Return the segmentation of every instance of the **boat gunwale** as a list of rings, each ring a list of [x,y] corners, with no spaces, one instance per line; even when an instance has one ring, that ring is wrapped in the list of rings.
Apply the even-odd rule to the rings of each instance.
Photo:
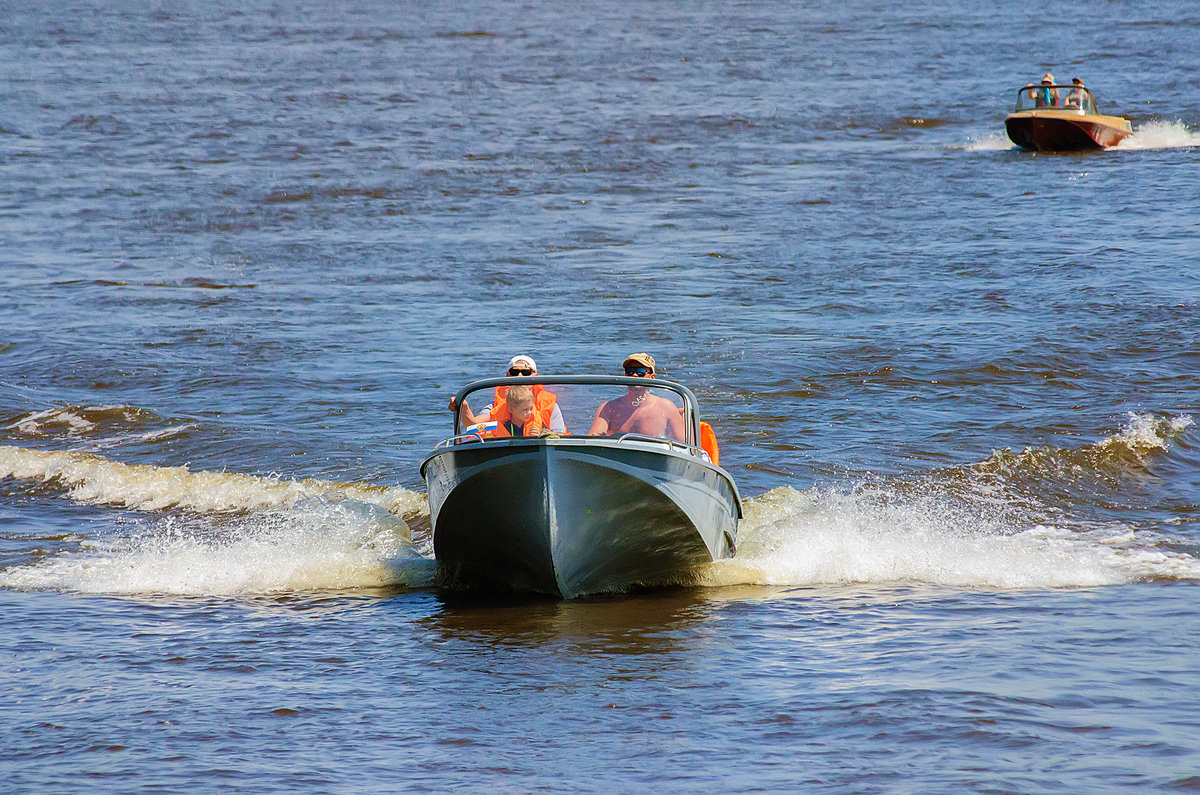
[[[1043,119],[1077,123],[1083,122],[1103,124],[1107,126],[1118,128],[1131,133],[1132,129],[1131,121],[1124,117],[1093,113],[1087,113],[1078,109],[1049,108],[1027,109],[1011,112],[1006,116],[1006,120],[1017,119]]]
[[[425,480],[427,467],[433,459],[443,455],[474,451],[530,448],[535,450],[548,447],[577,448],[585,450],[598,448],[635,451],[682,459],[689,463],[714,471],[727,482],[732,490],[739,520],[744,518],[741,495],[735,480],[728,471],[697,454],[701,449],[671,439],[630,434],[619,437],[581,436],[545,437],[491,439],[474,443],[435,448],[420,464],[420,474]],[[682,447],[687,451],[676,449]]]

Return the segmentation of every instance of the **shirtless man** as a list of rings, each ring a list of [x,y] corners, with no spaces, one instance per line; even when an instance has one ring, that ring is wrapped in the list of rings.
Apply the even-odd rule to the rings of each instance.
[[[684,426],[682,417],[677,406],[669,399],[651,394],[648,387],[629,386],[625,396],[605,402],[598,410],[588,435],[612,435],[633,433],[684,440]],[[623,364],[626,376],[655,379],[655,361],[649,354],[635,353],[626,358]]]

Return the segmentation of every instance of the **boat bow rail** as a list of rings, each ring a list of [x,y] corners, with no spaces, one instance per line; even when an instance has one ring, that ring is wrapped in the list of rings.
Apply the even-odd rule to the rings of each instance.
[[[1016,103],[1013,112],[1017,113],[1035,110],[1056,110],[1073,111],[1079,114],[1095,114],[1099,112],[1093,95],[1088,88],[1078,85],[1030,85],[1018,90]]]

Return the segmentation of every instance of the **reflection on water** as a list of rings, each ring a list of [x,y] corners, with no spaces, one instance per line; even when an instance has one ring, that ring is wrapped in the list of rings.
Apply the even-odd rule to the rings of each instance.
[[[690,628],[710,620],[713,610],[710,594],[703,589],[670,588],[638,593],[564,601],[495,594],[479,595],[444,593],[438,596],[440,609],[419,623],[446,639],[468,640],[475,643],[526,646],[540,646],[548,642],[569,644],[583,650],[592,649],[615,653],[659,652],[664,641],[675,646]]]

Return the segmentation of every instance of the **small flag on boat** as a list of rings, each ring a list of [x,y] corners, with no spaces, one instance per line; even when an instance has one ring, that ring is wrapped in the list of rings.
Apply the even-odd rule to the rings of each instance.
[[[498,426],[498,421],[490,421],[488,422],[480,423],[466,427],[463,432],[465,434],[484,434],[488,432],[497,430]]]

